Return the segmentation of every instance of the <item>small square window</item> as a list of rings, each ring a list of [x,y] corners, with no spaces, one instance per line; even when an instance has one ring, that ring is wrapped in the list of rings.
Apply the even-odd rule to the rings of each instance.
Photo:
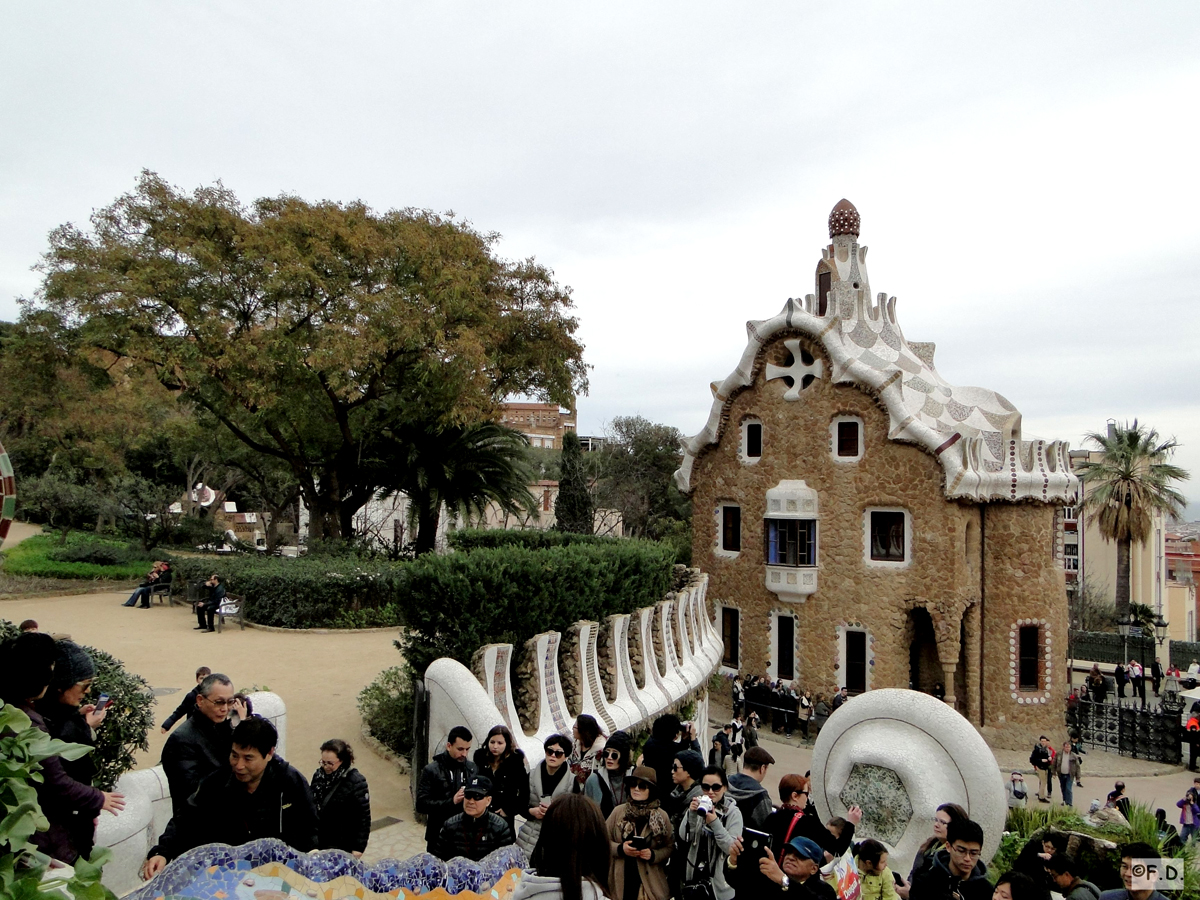
[[[860,439],[858,422],[852,421],[839,421],[837,425],[837,456],[842,457],[856,457],[860,456],[859,445]]]
[[[897,511],[871,511],[870,516],[870,559],[875,561],[896,562],[905,562],[905,513]]]
[[[721,549],[727,552],[740,552],[741,536],[740,507],[733,505],[726,505],[722,508],[721,525]]]

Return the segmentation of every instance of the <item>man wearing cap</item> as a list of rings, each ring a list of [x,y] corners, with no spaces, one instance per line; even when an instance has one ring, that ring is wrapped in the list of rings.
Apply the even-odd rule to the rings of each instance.
[[[488,776],[474,775],[463,785],[463,812],[453,815],[442,825],[437,842],[435,855],[444,860],[460,857],[478,861],[500,847],[515,843],[515,839],[511,828],[505,819],[490,811],[492,783]]]
[[[743,872],[738,869],[738,858],[742,850],[742,843],[738,841],[729,857],[728,868],[739,893],[779,900],[796,897],[810,898],[814,900],[837,900],[836,890],[819,876],[819,868],[824,863],[825,853],[819,845],[806,837],[795,837],[784,846],[781,865],[769,852],[758,860],[757,869]]]
[[[760,830],[773,809],[769,793],[762,785],[770,765],[776,762],[766,749],[760,746],[749,749],[744,755],[742,771],[729,777],[729,794],[737,804],[742,814],[745,827]]]
[[[662,807],[670,818],[673,833],[677,833],[680,824],[691,805],[692,801],[703,794],[700,782],[705,768],[701,754],[693,749],[677,753],[671,768],[671,777],[674,786],[670,794],[663,799]],[[672,857],[668,863],[668,875],[670,894],[674,897],[680,897],[679,889],[682,879],[682,872],[686,864],[687,845],[676,841]]]

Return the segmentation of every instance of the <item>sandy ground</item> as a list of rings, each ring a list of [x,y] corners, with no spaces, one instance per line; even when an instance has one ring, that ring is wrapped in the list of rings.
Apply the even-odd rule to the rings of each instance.
[[[8,535],[0,545],[0,550],[6,549],[10,549],[22,540],[33,535],[42,533],[41,526],[15,521],[10,524]]]
[[[160,723],[193,685],[195,668],[204,665],[228,675],[238,688],[270,689],[283,697],[288,709],[288,759],[308,777],[317,768],[320,744],[328,738],[341,737],[357,747],[356,764],[370,784],[373,817],[412,818],[407,777],[362,745],[356,696],[383,669],[401,663],[392,632],[345,634],[282,633],[233,627],[216,634],[192,630],[196,623],[187,607],[155,605],[149,610],[121,607],[128,592],[0,601],[0,617],[15,621],[36,618],[43,631],[68,634],[75,640],[107,650],[157,688],[179,688],[177,692],[158,697],[154,720]],[[139,766],[156,765],[166,738],[156,726],[151,732],[149,753],[139,753]]]

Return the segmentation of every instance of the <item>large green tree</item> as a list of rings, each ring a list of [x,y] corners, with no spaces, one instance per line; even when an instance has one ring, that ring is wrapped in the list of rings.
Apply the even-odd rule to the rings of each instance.
[[[1181,516],[1186,500],[1171,484],[1189,479],[1189,472],[1169,462],[1178,444],[1174,439],[1161,440],[1156,430],[1139,424],[1135,418],[1132,424],[1112,425],[1106,433],[1089,433],[1085,439],[1099,451],[1097,459],[1083,462],[1077,468],[1084,486],[1083,511],[1095,515],[1100,534],[1107,541],[1116,543],[1117,559],[1115,610],[1118,619],[1127,619],[1130,611],[1130,562],[1132,545],[1143,543],[1151,538],[1154,514]]]
[[[492,417],[499,399],[519,393],[570,406],[587,381],[568,289],[556,285],[549,270],[531,261],[509,262],[494,255],[495,234],[481,233],[455,218],[412,209],[375,212],[362,203],[309,202],[289,195],[258,200],[247,207],[220,184],[185,193],[146,171],[133,191],[93,215],[89,232],[69,224],[54,230],[43,263],[44,283],[31,308],[49,308],[69,321],[87,345],[154,372],[161,383],[210,414],[222,428],[255,452],[279,459],[290,469],[311,515],[314,538],[348,536],[353,515],[377,490],[395,466],[378,434],[427,427],[461,428]]]
[[[650,422],[642,416],[615,417],[607,428],[603,448],[597,453],[589,454],[588,462],[598,468],[597,506],[619,509],[623,515],[625,533],[630,536],[658,539],[673,533],[679,524],[690,521],[690,501],[674,486],[673,475],[682,460],[680,445],[681,433],[674,427]]]

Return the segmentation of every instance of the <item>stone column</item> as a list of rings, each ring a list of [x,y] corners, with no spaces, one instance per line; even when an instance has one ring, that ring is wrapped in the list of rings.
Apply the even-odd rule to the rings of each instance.
[[[972,724],[978,726],[982,725],[981,695],[981,669],[980,658],[982,645],[981,606],[979,601],[975,601],[965,611],[966,650],[966,665],[967,717]]]

